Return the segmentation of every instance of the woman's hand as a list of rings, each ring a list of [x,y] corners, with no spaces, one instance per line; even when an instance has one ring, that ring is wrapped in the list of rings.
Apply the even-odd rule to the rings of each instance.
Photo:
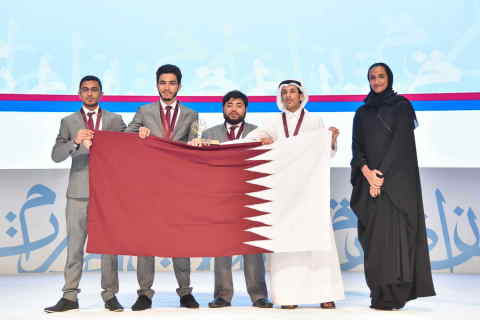
[[[370,186],[370,191],[369,189],[370,195],[373,199],[374,198],[378,197],[381,193],[381,189],[379,188],[374,187]]]
[[[375,170],[370,170],[367,165],[365,165],[361,168],[362,173],[369,183],[371,187],[374,187],[379,188],[383,186],[384,181],[383,174],[381,171],[374,169]]]

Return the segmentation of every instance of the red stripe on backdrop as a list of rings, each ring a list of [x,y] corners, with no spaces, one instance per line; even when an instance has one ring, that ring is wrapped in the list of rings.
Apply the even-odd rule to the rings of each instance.
[[[430,93],[408,94],[402,94],[412,101],[431,101],[464,100],[480,100],[480,92],[466,92],[464,93]],[[0,94],[0,100],[27,101],[79,101],[79,97],[75,95],[36,94]],[[366,95],[311,95],[308,99],[312,102],[362,102]],[[105,95],[102,100],[106,102],[154,102],[158,100],[158,96]],[[222,96],[179,96],[179,99],[184,102],[222,102]],[[250,96],[248,101],[253,103],[258,102],[276,102],[276,96]]]
[[[408,94],[401,94],[412,101],[437,101],[460,100],[480,100],[480,92],[468,92],[464,93],[430,93]],[[363,101],[366,95],[314,95],[309,97],[309,101],[314,102],[359,102]]]

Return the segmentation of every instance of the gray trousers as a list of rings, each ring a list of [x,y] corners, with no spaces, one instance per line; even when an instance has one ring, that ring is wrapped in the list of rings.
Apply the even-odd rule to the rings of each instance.
[[[64,271],[65,281],[63,289],[63,297],[72,301],[77,301],[77,296],[80,291],[79,284],[82,274],[84,255],[84,249],[87,236],[87,217],[88,199],[79,199],[67,198],[66,217],[68,243],[67,252],[67,258]],[[116,255],[102,255],[101,260],[101,285],[103,290],[101,294],[104,301],[106,301],[113,297],[118,291],[119,287],[118,282],[118,264]]]
[[[155,292],[151,288],[153,284],[155,271],[155,257],[149,256],[139,256],[137,259],[137,278],[140,288],[137,292],[138,295],[145,295],[151,299]],[[192,293],[192,288],[190,285],[190,258],[172,258],[174,272],[179,286],[176,290],[177,294],[181,297]]]
[[[251,255],[243,255],[244,263],[244,273],[247,290],[252,302],[254,302],[262,298],[267,298],[268,294],[265,279],[265,268],[262,254],[253,254]],[[214,263],[215,285],[214,294],[214,298],[221,298],[229,302],[231,302],[233,295],[232,264],[232,256],[225,256],[223,257],[216,257]]]

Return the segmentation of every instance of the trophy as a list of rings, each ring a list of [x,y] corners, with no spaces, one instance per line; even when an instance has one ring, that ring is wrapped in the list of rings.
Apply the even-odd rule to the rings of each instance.
[[[216,144],[220,144],[221,143],[217,140],[207,139],[202,139],[202,135],[203,131],[207,128],[207,124],[204,120],[200,119],[196,120],[198,121],[193,122],[191,126],[191,130],[196,138],[201,144],[202,145]]]

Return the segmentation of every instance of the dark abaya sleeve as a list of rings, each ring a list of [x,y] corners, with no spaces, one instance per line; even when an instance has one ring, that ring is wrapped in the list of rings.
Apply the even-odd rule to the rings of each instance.
[[[359,229],[367,225],[369,216],[367,208],[369,196],[369,185],[366,179],[362,175],[361,168],[368,163],[365,151],[362,130],[362,109],[360,108],[356,113],[353,121],[352,140],[352,149],[351,172],[351,182],[353,187],[350,202],[351,207],[359,219]]]
[[[415,230],[417,229],[418,217],[423,214],[422,199],[420,181],[416,151],[414,132],[414,112],[411,104],[407,101],[403,100],[393,107],[395,111],[393,115],[393,132],[391,142],[384,156],[378,169],[384,174],[385,178],[383,188],[384,192],[388,193],[392,201],[401,212],[407,216],[408,224]]]
[[[361,168],[368,163],[367,162],[361,137],[361,132],[360,113],[361,112],[357,111],[354,117],[353,123],[352,138],[352,154],[353,156],[351,162],[351,184],[354,185],[358,184],[359,180],[361,177]]]
[[[402,157],[410,157],[410,154],[405,154],[406,150],[411,150],[411,146],[414,142],[412,135],[414,128],[414,112],[412,107],[408,101],[404,100],[399,103],[395,108],[396,112],[394,120],[395,126],[391,143],[378,169],[387,177],[392,170],[395,170],[395,165],[399,162],[403,161]]]

